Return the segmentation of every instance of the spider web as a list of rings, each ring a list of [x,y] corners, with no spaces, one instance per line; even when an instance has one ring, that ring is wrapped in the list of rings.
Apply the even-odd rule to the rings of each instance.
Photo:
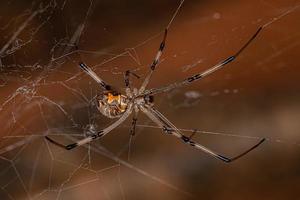
[[[44,1],[18,2],[6,0],[1,3],[0,84],[1,92],[0,103],[1,134],[0,151],[0,199],[192,199],[205,198],[214,199],[239,198],[247,194],[252,197],[266,196],[270,193],[262,193],[261,188],[273,194],[274,200],[289,196],[294,197],[300,177],[297,171],[300,164],[296,157],[300,146],[297,121],[300,112],[299,101],[299,74],[297,70],[299,47],[299,29],[297,25],[300,4],[296,1],[255,1],[240,3],[211,1],[157,1],[141,2],[134,0],[124,2],[116,1],[62,1],[56,0]],[[139,115],[137,133],[133,139],[129,137],[130,119],[103,139],[71,151],[65,151],[47,142],[43,137],[47,134],[64,145],[83,138],[95,130],[107,127],[112,121],[102,116],[96,109],[95,100],[101,90],[94,81],[76,66],[82,58],[102,79],[118,88],[124,89],[123,73],[130,69],[144,78],[157,49],[165,27],[169,28],[166,51],[148,87],[158,87],[184,78],[211,66],[236,51],[260,26],[264,26],[261,35],[239,59],[225,70],[189,87],[176,89],[167,94],[155,96],[155,106],[177,126],[187,133],[196,133],[195,140],[226,154],[233,154],[263,137],[267,138],[266,145],[232,167],[227,166],[164,135],[144,116]],[[274,159],[287,165],[273,169]],[[283,177],[276,186],[273,182],[279,173]],[[140,85],[142,81],[132,78],[133,85]],[[244,170],[250,173],[245,176]]]

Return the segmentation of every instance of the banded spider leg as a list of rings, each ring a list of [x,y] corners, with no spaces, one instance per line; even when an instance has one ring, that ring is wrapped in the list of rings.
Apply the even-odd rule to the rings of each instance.
[[[236,59],[249,45],[257,36],[259,33],[263,28],[264,27],[260,27],[250,39],[237,51],[234,55],[230,56],[221,62],[208,69],[203,72],[199,73],[187,78],[184,80],[180,82],[176,82],[160,88],[155,88],[147,90],[139,95],[152,95],[160,93],[167,92],[173,89],[186,85],[190,84],[195,81],[199,80],[213,73],[222,68],[226,65],[230,63]]]
[[[158,111],[155,109],[151,107],[146,105],[147,106],[141,106],[141,110],[155,123],[162,128],[162,130],[166,133],[176,137],[180,139],[185,143],[214,157],[218,159],[228,163],[238,159],[245,155],[256,148],[262,143],[265,141],[265,138],[262,139],[256,144],[247,150],[236,156],[230,158],[220,154],[200,144],[193,141],[191,137],[193,136],[188,137],[183,134],[165,117]]]

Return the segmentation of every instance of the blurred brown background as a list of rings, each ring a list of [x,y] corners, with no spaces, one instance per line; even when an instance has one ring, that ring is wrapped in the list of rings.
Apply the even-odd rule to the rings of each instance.
[[[0,199],[165,199],[297,199],[300,187],[300,128],[299,43],[300,2],[294,0],[212,1],[186,0],[170,28],[165,52],[148,88],[157,87],[186,78],[213,65],[236,52],[252,35],[261,26],[279,18],[264,28],[258,37],[232,64],[199,82],[155,97],[155,107],[179,128],[196,129],[218,133],[233,134],[234,136],[204,133],[195,135],[196,141],[226,155],[234,155],[253,145],[260,138],[266,137],[268,141],[245,157],[231,164],[224,164],[164,134],[158,129],[138,127],[128,159],[128,148],[130,119],[103,139],[86,146],[67,152],[45,141],[43,135],[48,134],[65,145],[75,138],[82,138],[88,124],[95,124],[98,129],[107,127],[113,121],[99,115],[94,104],[94,97],[101,91],[94,81],[80,71],[76,64],[80,58],[88,64],[105,80],[118,88],[123,89],[123,73],[129,68],[144,78],[162,37],[162,33],[180,2],[168,0],[158,1],[114,0],[84,1],[25,1],[21,2],[4,0],[0,4],[0,37],[1,78],[0,113],[1,134],[0,149]],[[152,125],[148,119],[140,114],[138,125]],[[19,33],[5,50],[4,47],[19,29]],[[37,9],[41,10],[21,28]],[[132,80],[137,87],[141,84],[141,80]],[[103,147],[114,154],[105,155]],[[78,52],[73,44],[78,44]]]

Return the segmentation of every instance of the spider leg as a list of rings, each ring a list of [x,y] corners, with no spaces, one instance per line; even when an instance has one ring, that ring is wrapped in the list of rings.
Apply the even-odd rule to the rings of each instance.
[[[165,133],[172,135],[180,139],[185,143],[190,145],[195,148],[200,150],[218,159],[228,163],[238,159],[239,158],[245,155],[251,151],[256,148],[262,143],[266,140],[264,139],[260,140],[259,142],[244,152],[236,156],[230,158],[215,152],[202,145],[191,140],[192,136],[188,137],[182,134],[171,122],[158,111],[153,108],[149,106],[145,107],[141,107],[142,112],[143,112],[154,122],[162,128]]]
[[[139,76],[133,72],[132,72],[129,70],[127,70],[124,75],[125,87],[126,87],[125,91],[126,89],[126,95],[132,97],[132,89],[131,91],[132,87],[131,89],[130,78],[129,80],[130,75],[132,75],[137,78],[139,79],[141,77]]]
[[[221,62],[208,69],[203,72],[199,73],[187,78],[184,80],[180,82],[176,82],[160,88],[156,88],[148,90],[141,94],[139,95],[144,95],[148,94],[153,95],[155,94],[169,91],[175,88],[181,87],[182,86],[187,85],[193,82],[201,79],[209,75],[222,68],[226,65],[233,61],[241,54],[244,49],[248,47],[248,46],[256,37],[263,28],[264,27],[260,27],[255,33],[234,55],[230,56]]]
[[[85,138],[74,143],[66,145],[61,144],[46,136],[45,137],[48,141],[58,146],[67,150],[70,150],[76,147],[83,145],[92,141],[99,138],[103,137],[118,126],[125,121],[132,112],[132,108],[133,108],[132,104],[129,104],[127,110],[119,119],[105,129],[99,131],[95,134]]]
[[[98,83],[106,90],[111,90],[111,86],[106,83],[99,77],[97,75],[94,71],[90,70],[92,69],[88,67],[85,63],[81,62],[80,61],[79,66],[80,68],[92,78]]]
[[[135,136],[136,126],[137,118],[137,114],[135,114],[135,115],[132,119],[131,129],[130,130],[130,134],[132,137]]]
[[[167,31],[169,30],[165,29],[164,36],[162,42],[160,44],[159,49],[151,65],[150,66],[150,71],[142,84],[142,85],[139,90],[139,94],[143,92],[144,92],[144,91],[148,84],[157,65],[162,54],[165,47],[166,39],[167,35]]]
[[[132,120],[130,132],[130,136],[128,146],[128,160],[130,160],[131,150],[132,142],[135,135],[136,127],[137,120],[138,118],[137,119],[138,115],[138,111],[140,110],[136,109],[135,110]]]

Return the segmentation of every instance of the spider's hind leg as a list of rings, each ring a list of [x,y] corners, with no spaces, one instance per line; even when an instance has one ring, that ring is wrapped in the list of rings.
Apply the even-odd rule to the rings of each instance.
[[[123,115],[116,121],[112,124],[106,128],[98,131],[94,134],[83,139],[79,140],[74,143],[68,144],[69,145],[64,145],[60,143],[55,141],[47,136],[45,136],[46,139],[53,144],[54,144],[59,147],[63,148],[67,150],[70,150],[76,147],[81,146],[93,141],[102,137],[103,137],[114,129],[118,126],[125,121],[132,112],[133,105],[131,104],[129,104],[127,109]]]
[[[89,67],[85,64],[85,63],[81,62],[78,64],[81,69],[88,75],[96,81],[103,89],[108,90],[112,90],[112,87],[109,85],[104,81]]]

